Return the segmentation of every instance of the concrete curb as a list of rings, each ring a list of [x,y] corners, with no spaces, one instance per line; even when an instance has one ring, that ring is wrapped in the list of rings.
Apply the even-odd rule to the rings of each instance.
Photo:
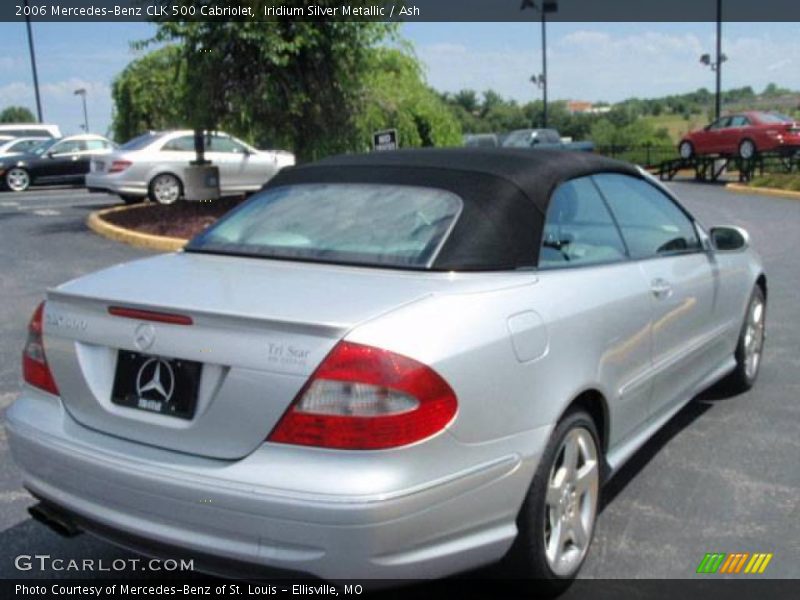
[[[139,232],[108,223],[103,217],[111,213],[141,209],[147,207],[147,203],[137,205],[113,207],[93,212],[89,215],[86,222],[88,227],[97,234],[112,240],[143,248],[167,252],[176,251],[184,247],[188,240],[181,238],[153,235]]]
[[[766,187],[762,188],[758,187],[752,187],[747,185],[735,183],[728,183],[725,187],[730,191],[738,193],[761,195],[775,197],[780,197],[800,200],[800,192],[775,188],[770,188]]]

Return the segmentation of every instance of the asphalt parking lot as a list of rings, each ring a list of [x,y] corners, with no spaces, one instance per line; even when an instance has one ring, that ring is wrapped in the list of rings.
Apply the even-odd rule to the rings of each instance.
[[[598,520],[595,538],[581,578],[691,578],[706,552],[769,552],[775,554],[764,577],[800,578],[800,440],[797,425],[800,421],[800,245],[800,201],[735,194],[719,186],[677,183],[671,186],[705,224],[735,224],[747,228],[766,265],[769,282],[768,336],[760,380],[751,392],[729,398],[712,389],[685,407],[623,470],[605,489],[606,504]],[[87,230],[85,220],[90,211],[119,201],[114,197],[67,188],[30,191],[22,194],[0,193],[0,333],[0,412],[15,399],[20,375],[20,352],[26,336],[26,323],[46,288],[102,267],[150,254],[144,251],[106,240]],[[0,545],[5,549],[0,564],[0,578],[27,577],[80,577],[80,573],[18,572],[12,558],[20,554],[48,554],[53,557],[109,560],[132,555],[87,535],[65,540],[30,519],[26,510],[34,501],[22,488],[20,477],[10,458],[4,429],[0,426]]]

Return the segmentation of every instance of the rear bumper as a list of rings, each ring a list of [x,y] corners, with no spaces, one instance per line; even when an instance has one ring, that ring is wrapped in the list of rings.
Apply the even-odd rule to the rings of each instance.
[[[515,518],[549,433],[549,427],[528,431],[514,452],[506,439],[496,447],[505,449],[493,458],[480,461],[447,477],[414,485],[399,479],[389,465],[385,473],[367,473],[372,477],[392,481],[392,491],[361,493],[378,483],[357,479],[347,454],[341,456],[340,479],[352,481],[352,494],[320,495],[289,488],[295,481],[271,481],[268,472],[263,472],[264,485],[226,479],[228,472],[258,469],[272,449],[268,444],[242,460],[232,462],[193,457],[121,440],[84,428],[67,415],[58,398],[27,392],[7,412],[7,426],[12,454],[22,471],[25,486],[36,495],[90,523],[88,529],[118,544],[150,554],[141,539],[156,547],[180,548],[188,558],[196,554],[315,575],[327,579],[366,578],[418,578],[443,576],[497,561],[506,553],[516,534]],[[303,462],[296,462],[297,481],[303,481]]]
[[[148,194],[147,186],[143,183],[132,182],[117,178],[111,175],[104,173],[99,173],[89,172],[85,178],[85,185],[91,191],[108,192],[127,195],[144,197]]]

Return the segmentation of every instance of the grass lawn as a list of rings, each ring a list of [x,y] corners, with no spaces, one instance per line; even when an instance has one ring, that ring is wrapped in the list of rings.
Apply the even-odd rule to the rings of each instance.
[[[767,187],[800,192],[800,173],[774,173],[754,177],[750,184],[752,187]]]
[[[703,114],[693,114],[688,121],[681,115],[673,114],[666,114],[657,116],[643,116],[642,119],[653,125],[656,129],[661,128],[666,128],[671,139],[676,143],[679,141],[684,134],[691,130],[700,128],[708,124],[707,117]]]

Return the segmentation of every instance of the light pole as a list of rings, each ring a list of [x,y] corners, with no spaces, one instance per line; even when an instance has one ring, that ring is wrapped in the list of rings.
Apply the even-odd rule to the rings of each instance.
[[[546,85],[546,79],[544,74],[539,74],[537,75],[535,74],[530,77],[530,82],[538,88],[540,89],[544,89]],[[544,120],[546,125],[546,116]],[[546,98],[546,92],[544,92],[545,96]]]
[[[74,95],[78,95],[81,96],[82,100],[84,119],[84,123],[83,127],[85,133],[89,133],[88,118],[87,110],[86,99],[87,92],[85,88],[82,88],[75,90]]]
[[[28,6],[28,0],[24,0],[24,4],[26,9],[26,15],[25,17],[28,41],[33,79],[37,112],[38,122],[41,123],[43,119],[42,112],[39,87],[35,55],[33,39],[29,13]]]
[[[522,0],[520,11],[529,8],[539,11],[541,18],[542,64],[542,72],[537,81],[533,81],[543,90],[543,127],[546,128],[548,124],[547,71],[546,30],[546,15],[549,13],[555,13],[558,9],[556,0],[540,0],[539,5],[533,0]]]
[[[700,62],[705,65],[710,67],[712,71],[716,73],[715,113],[715,120],[720,119],[721,109],[721,66],[723,62],[727,61],[727,57],[725,54],[718,51],[717,57],[716,61],[712,61],[709,53],[701,55]]]
[[[722,0],[717,0],[716,46],[716,61],[711,60],[710,54],[703,54],[700,58],[700,62],[709,67],[716,73],[715,117],[715,121],[719,119],[721,114],[721,64],[727,60],[727,56],[721,52],[722,9]]]

